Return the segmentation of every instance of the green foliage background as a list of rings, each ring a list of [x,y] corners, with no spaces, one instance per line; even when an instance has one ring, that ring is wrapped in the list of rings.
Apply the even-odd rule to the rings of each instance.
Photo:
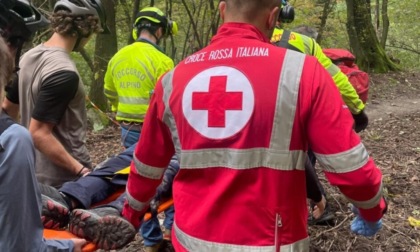
[[[388,4],[388,13],[390,21],[389,33],[386,45],[386,51],[388,55],[400,62],[399,64],[406,70],[420,70],[420,29],[419,25],[420,17],[420,1],[403,0],[399,1],[391,0]],[[175,63],[179,62],[186,56],[200,49],[199,45],[196,41],[192,40],[191,26],[191,22],[186,12],[186,8],[182,1],[178,0],[172,0],[172,14],[171,18],[178,23],[179,31],[178,35],[167,39],[162,45],[169,56],[175,55],[174,58]],[[324,49],[333,47],[349,49],[349,41],[346,29],[346,2],[341,0],[337,1],[334,9],[329,15],[322,37],[321,45]],[[284,25],[286,29],[290,29],[296,26],[304,24],[319,28],[322,11],[322,0],[290,0],[291,5],[295,7],[296,17],[293,23]],[[211,23],[212,14],[209,10],[208,1],[202,0],[184,0],[194,18],[197,26],[198,32],[202,38],[203,46],[207,45],[212,36],[209,27]],[[126,45],[132,29],[131,19],[127,14],[132,11],[133,0],[127,0],[125,5],[118,3],[116,23],[119,49]],[[87,86],[92,80],[92,73],[83,58],[78,53],[72,53],[82,76]],[[160,8],[165,12],[167,8],[169,0],[164,1],[155,1],[155,6]],[[93,57],[95,42],[93,38],[86,47],[89,54]],[[372,20],[374,20],[374,13],[375,1],[372,1]],[[143,1],[141,7],[146,7],[149,2]],[[171,45],[171,39],[174,39],[174,49]],[[213,0],[216,7],[219,1]]]

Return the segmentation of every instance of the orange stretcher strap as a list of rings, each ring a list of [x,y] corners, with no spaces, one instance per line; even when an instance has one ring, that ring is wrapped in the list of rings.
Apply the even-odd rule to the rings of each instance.
[[[166,201],[159,205],[158,209],[158,213],[160,213],[167,209],[171,206],[173,205],[173,200],[171,197],[170,199]],[[152,216],[153,215],[149,212],[147,213],[146,213],[144,217],[144,221],[150,220]]]

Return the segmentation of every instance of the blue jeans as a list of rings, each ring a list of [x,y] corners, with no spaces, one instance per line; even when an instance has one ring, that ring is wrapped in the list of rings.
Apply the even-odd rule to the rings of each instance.
[[[137,143],[139,139],[140,135],[140,131],[131,129],[121,126],[121,142],[124,147],[127,148]]]
[[[140,228],[140,232],[141,234],[144,239],[144,245],[148,247],[150,247],[157,244],[161,242],[163,238],[162,230],[161,230],[159,221],[157,217],[158,216],[156,216],[145,222],[143,222]],[[166,229],[171,230],[172,228],[173,223],[174,219],[174,207],[172,206],[170,207],[164,211],[165,215],[165,219],[164,220],[163,225]]]

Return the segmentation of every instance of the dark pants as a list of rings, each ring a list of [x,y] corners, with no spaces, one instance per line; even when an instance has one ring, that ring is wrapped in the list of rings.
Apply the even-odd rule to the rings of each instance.
[[[114,193],[118,189],[124,187],[128,176],[121,176],[119,180],[114,176],[116,172],[130,165],[133,157],[133,152],[136,145],[132,146],[116,156],[110,158],[104,162],[87,176],[79,178],[78,180],[64,183],[58,191],[65,193],[78,201],[83,208],[87,209],[91,207],[91,205],[104,200]],[[118,200],[124,200],[119,198],[118,198]]]
[[[61,192],[72,197],[79,202],[81,208],[87,209],[91,207],[91,205],[97,203],[106,199],[117,190],[125,187],[127,180],[127,175],[115,175],[116,172],[129,166],[133,157],[133,153],[136,145],[132,145],[123,152],[114,157],[109,158],[87,176],[71,182],[67,182],[58,190]],[[143,223],[140,229],[143,237],[145,246],[152,246],[159,243],[163,238],[162,232],[157,217],[155,217]],[[121,214],[126,197],[126,193],[123,193],[115,200],[105,205],[99,207],[112,207],[117,209]],[[164,224],[165,228],[170,229],[172,228],[174,213],[173,207],[165,210],[165,219]]]
[[[305,165],[305,172],[307,179],[307,192],[308,198],[312,199],[313,198],[319,198],[317,194],[318,194],[319,191],[322,195],[326,196],[325,190],[320,182],[318,177],[316,173],[315,167],[316,161],[316,157],[312,150],[308,150],[308,161]],[[314,201],[317,202],[319,201]]]

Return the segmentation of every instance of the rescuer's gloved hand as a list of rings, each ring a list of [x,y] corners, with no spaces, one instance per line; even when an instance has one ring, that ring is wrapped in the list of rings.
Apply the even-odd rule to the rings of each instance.
[[[368,125],[368,117],[366,113],[365,113],[363,109],[359,114],[352,114],[355,124],[354,126],[355,130],[357,133],[365,129]]]
[[[370,222],[365,220],[360,216],[359,211],[357,208],[352,205],[351,208],[352,211],[355,215],[355,217],[351,223],[351,231],[356,234],[366,236],[372,236],[376,234],[382,227],[382,222],[381,218],[379,221],[374,222]]]

